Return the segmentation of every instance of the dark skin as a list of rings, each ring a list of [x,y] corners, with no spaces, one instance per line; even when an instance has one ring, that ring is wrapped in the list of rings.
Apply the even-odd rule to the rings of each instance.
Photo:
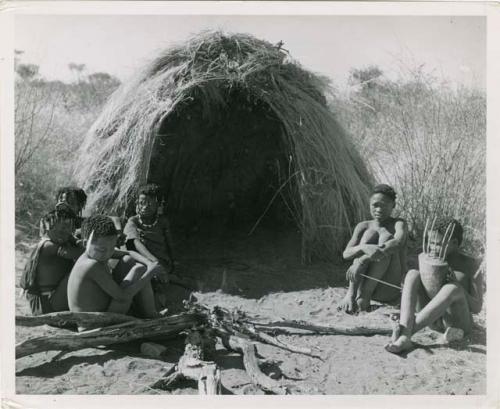
[[[54,311],[64,311],[69,309],[67,298],[67,284],[70,272],[76,259],[83,253],[84,249],[76,245],[71,242],[72,226],[72,220],[58,220],[50,229],[46,234],[50,240],[45,242],[40,252],[37,273],[37,282],[42,292],[43,291],[55,288],[54,292],[50,298],[50,302]]]
[[[472,258],[460,253],[458,240],[453,237],[448,247],[445,258],[450,268],[449,281],[443,285],[439,291],[433,298],[429,299],[423,287],[418,269],[409,271],[404,282],[401,304],[400,325],[395,329],[390,342],[385,347],[387,351],[398,354],[411,349],[413,345],[411,339],[413,334],[428,326],[435,324],[434,328],[445,330],[449,328],[458,328],[466,334],[472,329],[472,313],[477,313],[481,311],[483,301],[482,282],[482,275],[478,269],[478,263]],[[432,251],[439,254],[442,233],[436,232],[429,235],[429,240]]]
[[[158,210],[159,204],[156,197],[140,194],[137,203],[136,210],[142,221],[147,224],[152,224],[158,216]],[[159,261],[147,248],[139,239],[135,239],[134,242],[135,250],[152,262],[157,262]],[[173,269],[173,264],[171,261],[168,272],[165,268],[158,274],[158,278],[161,282],[168,283],[168,275]],[[169,259],[172,260],[172,256],[171,252],[172,246],[172,239],[169,232],[167,232],[166,237],[167,245],[165,251]]]
[[[115,247],[117,239],[116,235],[95,238],[90,237],[85,252],[78,260],[72,270],[68,284],[68,298],[71,311],[82,311],[127,313],[134,297],[139,296],[138,301],[152,297],[152,292],[150,282],[152,276],[158,272],[159,265],[148,261],[134,252],[129,253],[137,261],[146,263],[146,265],[138,264],[128,256],[122,258],[115,269],[118,276],[122,278],[119,284],[113,278],[107,262],[116,252]],[[158,315],[154,309],[146,311],[143,307],[145,317],[152,317]],[[142,298],[140,292],[144,292]]]
[[[389,301],[397,297],[399,293],[397,289],[377,283],[376,281],[364,278],[361,274],[383,280],[395,285],[399,286],[406,261],[406,251],[407,229],[405,221],[391,216],[395,203],[391,198],[381,193],[371,195],[370,202],[370,212],[373,219],[359,223],[355,228],[353,234],[344,251],[343,255],[344,259],[353,261],[345,276],[349,281],[349,290],[337,308],[351,314],[357,311],[366,311],[369,307],[372,297],[381,301]]]

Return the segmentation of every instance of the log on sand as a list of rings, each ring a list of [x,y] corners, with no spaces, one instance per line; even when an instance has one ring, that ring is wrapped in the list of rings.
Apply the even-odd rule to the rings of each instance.
[[[193,313],[185,313],[177,315],[156,319],[136,321],[136,320],[112,326],[82,332],[77,334],[59,335],[29,339],[16,345],[16,359],[36,353],[53,350],[60,351],[72,351],[87,348],[128,342],[145,338],[164,336],[170,336],[178,334],[182,331],[188,329],[201,323],[205,318],[199,314]]]
[[[105,312],[78,312],[65,311],[61,312],[57,312],[35,316],[16,316],[16,325],[29,327],[47,325],[58,327],[64,327],[70,325],[78,326],[88,328],[95,328],[124,323],[132,321],[140,321],[140,319],[127,315]]]
[[[227,349],[240,353],[243,357],[243,363],[246,371],[250,377],[253,384],[265,391],[273,394],[282,395],[296,393],[300,393],[300,390],[296,387],[284,385],[280,382],[270,378],[262,372],[259,366],[259,360],[256,355],[256,348],[254,343],[241,337],[231,335],[227,337],[222,337],[222,342]]]
[[[191,330],[187,333],[185,350],[178,362],[171,370],[167,372],[163,378],[153,384],[150,388],[157,389],[169,389],[178,381],[185,379],[194,380],[198,385],[198,393],[201,395],[220,395],[222,388],[220,370],[215,362],[205,360],[206,357],[211,357],[215,352],[215,338],[213,332],[206,329],[201,328]]]

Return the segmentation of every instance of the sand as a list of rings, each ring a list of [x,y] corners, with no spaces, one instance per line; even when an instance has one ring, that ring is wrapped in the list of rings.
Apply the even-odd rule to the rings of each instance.
[[[292,344],[311,347],[320,352],[323,360],[285,351],[269,345],[257,344],[258,353],[268,361],[262,368],[270,375],[286,384],[295,385],[307,394],[436,394],[461,395],[486,393],[486,344],[485,311],[475,316],[475,326],[470,338],[451,345],[441,345],[439,333],[426,329],[415,336],[416,348],[404,356],[388,354],[383,348],[388,339],[385,335],[365,336],[332,336],[288,335],[281,338]],[[198,258],[182,259],[179,271],[195,270],[204,272],[198,279],[201,301],[207,304],[241,309],[251,315],[256,315],[308,321],[324,324],[357,325],[378,322],[386,325],[390,313],[397,311],[397,306],[379,306],[372,312],[351,316],[337,311],[335,305],[346,293],[341,281],[346,267],[325,263],[302,267],[296,257],[276,257],[275,246],[246,257],[242,253],[250,254],[248,246],[243,246],[238,250],[232,251],[229,257],[207,260],[210,248],[205,253],[197,252]],[[140,354],[140,342],[114,348],[79,350],[54,359],[58,352],[45,352],[22,358],[16,361],[16,390],[22,394],[197,394],[195,383],[185,382],[170,391],[153,390],[149,386],[160,378],[178,359],[184,350],[182,337],[162,342],[168,349],[163,359],[153,359]],[[216,361],[222,369],[223,392],[227,394],[262,394],[261,390],[254,387],[243,368],[241,357],[218,345]],[[66,330],[44,326],[33,328],[16,327],[16,342],[37,336],[62,333]],[[187,297],[188,292],[172,285],[172,313],[180,310],[180,299]],[[26,258],[27,248],[19,245],[16,254],[18,276]],[[18,314],[28,314],[26,301],[19,297],[16,288],[16,309]]]

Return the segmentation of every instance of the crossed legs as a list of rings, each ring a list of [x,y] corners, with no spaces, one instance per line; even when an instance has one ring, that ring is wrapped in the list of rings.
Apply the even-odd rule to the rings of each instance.
[[[389,352],[400,353],[412,347],[411,336],[425,327],[433,324],[442,319],[443,328],[458,328],[462,330],[466,333],[470,331],[472,326],[472,316],[469,309],[465,291],[460,285],[452,283],[448,283],[443,286],[435,297],[429,300],[425,294],[418,270],[410,270],[406,276],[403,288],[401,303],[400,324],[395,330],[390,342],[385,346]],[[423,307],[419,312],[415,314],[418,304]]]

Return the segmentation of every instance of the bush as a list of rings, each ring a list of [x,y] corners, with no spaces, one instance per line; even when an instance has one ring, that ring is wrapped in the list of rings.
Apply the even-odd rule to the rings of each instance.
[[[408,221],[412,238],[421,237],[426,220],[436,215],[452,216],[461,221],[465,229],[465,248],[476,254],[484,251],[485,235],[486,191],[486,98],[484,91],[462,87],[454,88],[418,71],[413,73],[409,78],[392,81],[385,78],[381,72],[369,67],[369,74],[375,72],[373,77],[366,79],[367,75],[352,75],[354,89],[346,95],[338,97],[332,103],[335,110],[354,138],[363,156],[379,181],[392,184],[398,193],[398,208],[400,215]],[[362,77],[364,82],[355,81]]]
[[[65,83],[58,81],[47,81],[38,77],[38,67],[33,65],[19,64],[15,67],[18,75],[15,86],[15,149],[16,201],[16,225],[30,237],[38,236],[38,221],[42,215],[53,207],[57,188],[63,185],[72,184],[72,175],[75,156],[86,132],[99,113],[107,98],[120,83],[117,79],[105,73],[96,73],[72,83]]]

